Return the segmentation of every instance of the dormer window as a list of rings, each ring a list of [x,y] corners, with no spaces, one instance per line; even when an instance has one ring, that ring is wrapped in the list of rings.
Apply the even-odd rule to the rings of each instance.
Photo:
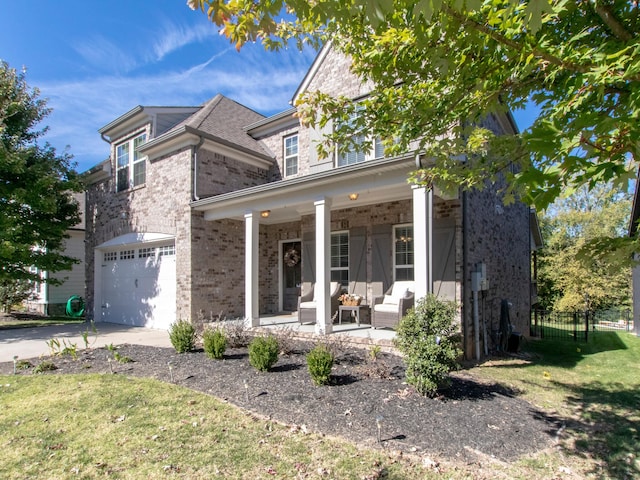
[[[146,134],[141,134],[125,142],[121,143],[116,146],[116,188],[118,192],[144,184],[146,180],[146,158],[138,152],[138,148],[146,142]]]

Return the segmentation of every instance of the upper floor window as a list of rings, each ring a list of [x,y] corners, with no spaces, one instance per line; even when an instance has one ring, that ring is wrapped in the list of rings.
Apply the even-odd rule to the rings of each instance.
[[[349,236],[348,232],[331,233],[331,282],[338,282],[344,287],[348,287],[349,283]]]
[[[338,151],[337,160],[337,166],[339,167],[359,163],[376,158],[380,158],[384,156],[384,147],[380,138],[362,133],[359,133],[352,136],[353,144],[349,145],[349,150],[345,152]]]
[[[413,225],[403,225],[394,227],[394,281],[414,281],[414,252],[413,229]]]
[[[145,183],[146,179],[146,158],[138,152],[138,148],[146,142],[146,134],[142,134],[116,146],[116,156],[117,162],[116,167],[117,187],[117,191],[122,191]]]
[[[285,176],[289,176],[294,175],[298,173],[298,135],[296,134],[284,138],[284,158]]]

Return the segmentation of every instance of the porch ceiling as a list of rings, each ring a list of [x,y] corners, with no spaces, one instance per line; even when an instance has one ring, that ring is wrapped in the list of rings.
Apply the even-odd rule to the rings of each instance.
[[[260,223],[271,224],[299,220],[301,216],[315,213],[314,202],[322,198],[330,198],[332,202],[332,210],[382,203],[390,201],[408,199],[412,197],[411,187],[407,182],[408,174],[416,168],[414,157],[405,156],[396,158],[375,160],[276,182],[265,184],[196,201],[191,204],[194,209],[205,212],[205,219],[212,221],[226,218],[243,219],[246,212],[270,210],[269,218],[260,218]],[[358,193],[357,201],[348,199],[350,193]]]

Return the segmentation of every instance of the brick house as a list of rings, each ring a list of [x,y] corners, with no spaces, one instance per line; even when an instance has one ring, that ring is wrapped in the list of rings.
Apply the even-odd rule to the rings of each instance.
[[[417,299],[431,291],[460,303],[466,355],[475,353],[474,332],[479,330],[478,315],[490,329],[498,323],[501,299],[511,302],[511,320],[516,330],[528,333],[530,302],[530,209],[520,202],[504,207],[494,187],[450,196],[407,184],[407,177],[421,159],[415,152],[387,159],[374,138],[369,153],[350,152],[319,160],[314,146],[322,134],[301,125],[291,109],[267,118],[219,94],[200,107],[136,107],[99,130],[111,147],[110,158],[87,172],[87,307],[96,320],[164,328],[177,319],[197,319],[200,312],[213,312],[229,318],[240,317],[256,327],[265,315],[296,311],[298,295],[313,285],[318,299],[315,331],[321,335],[333,331],[328,293],[331,280],[341,282],[345,291],[361,295],[368,305],[396,281],[413,280]],[[323,48],[295,94],[317,90],[359,98],[371,90],[348,72],[348,59],[329,47]],[[472,308],[472,271],[486,271],[476,317]],[[512,133],[516,128],[510,115],[488,117],[487,126],[499,132]]]

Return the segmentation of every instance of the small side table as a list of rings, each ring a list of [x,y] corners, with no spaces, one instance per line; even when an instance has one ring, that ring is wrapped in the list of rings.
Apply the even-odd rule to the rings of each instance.
[[[338,305],[339,316],[338,314],[339,324],[343,323],[342,322],[343,311],[349,312],[349,316],[355,316],[356,320],[358,326],[360,326],[360,317],[361,309],[368,310],[369,306],[365,304],[358,305]]]

